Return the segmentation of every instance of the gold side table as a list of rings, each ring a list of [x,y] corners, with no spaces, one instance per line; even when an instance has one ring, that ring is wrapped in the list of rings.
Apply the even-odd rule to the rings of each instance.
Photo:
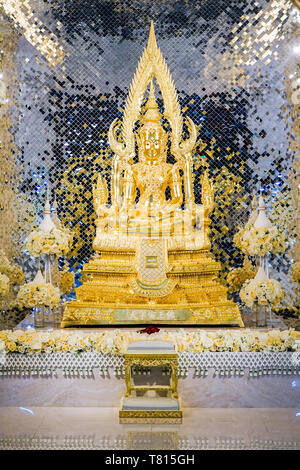
[[[170,392],[172,398],[178,398],[177,385],[178,387],[178,356],[176,352],[171,353],[159,350],[154,352],[132,350],[124,354],[125,360],[125,373],[126,391],[125,396],[128,397],[132,395],[132,391],[148,391],[146,390],[165,391]],[[132,366],[143,367],[171,367],[171,372],[170,385],[147,385],[143,386],[139,385],[133,385],[132,380]]]
[[[155,423],[165,424],[172,423],[180,424],[182,420],[182,412],[177,390],[178,382],[178,355],[174,345],[172,343],[156,341],[144,341],[130,344],[128,349],[124,355],[125,363],[125,378],[126,390],[119,413],[120,423]],[[169,385],[151,384],[135,385],[133,381],[132,372],[133,368],[150,369],[156,367],[160,367],[171,370]],[[156,397],[139,396],[135,392],[147,392],[152,391],[157,392]],[[165,392],[164,396],[160,396],[158,392]],[[139,343],[140,347],[134,347]],[[165,347],[159,346],[165,345]]]

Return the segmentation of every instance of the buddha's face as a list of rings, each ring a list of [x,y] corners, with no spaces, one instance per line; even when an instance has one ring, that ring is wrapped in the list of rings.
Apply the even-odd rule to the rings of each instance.
[[[161,145],[162,147],[162,136],[160,131],[158,130],[147,130],[144,132],[143,145],[144,155],[147,160],[151,162],[157,160],[160,155],[162,150]]]

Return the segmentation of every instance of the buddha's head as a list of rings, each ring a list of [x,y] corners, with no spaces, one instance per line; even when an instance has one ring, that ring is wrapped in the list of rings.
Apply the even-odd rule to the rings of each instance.
[[[164,148],[164,138],[163,132],[154,128],[150,128],[141,130],[141,136],[142,152],[145,159],[151,162],[157,161],[161,156],[163,152]]]
[[[151,81],[148,100],[145,106],[146,110],[142,118],[142,126],[139,133],[138,143],[141,156],[148,161],[152,163],[159,160],[165,154],[166,148],[167,136],[161,125],[160,120],[162,116],[159,112],[155,98],[153,82]]]

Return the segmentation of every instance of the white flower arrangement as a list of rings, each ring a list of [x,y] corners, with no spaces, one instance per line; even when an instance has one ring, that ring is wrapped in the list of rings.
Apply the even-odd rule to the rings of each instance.
[[[60,255],[68,253],[71,248],[73,239],[72,234],[69,230],[65,229],[61,229],[54,227],[49,230],[44,230],[40,228],[31,232],[26,243],[25,247],[33,257],[38,257],[44,254],[50,255],[51,254],[56,255]]]
[[[286,238],[284,233],[279,231],[277,227],[273,226],[269,227],[259,227],[257,228],[252,225],[243,227],[234,237],[233,240],[236,245],[244,254],[252,256],[256,255],[263,256],[269,252],[272,253],[283,253],[286,249]]]
[[[255,279],[250,279],[245,282],[240,292],[240,296],[243,303],[249,307],[252,308],[255,302],[261,305],[264,304],[271,304],[276,305],[283,299],[285,294],[283,289],[279,281],[272,279],[259,280]]]
[[[141,334],[136,332],[122,331],[118,330],[89,333],[82,331],[64,331],[58,330],[46,331],[26,330],[0,331],[0,341],[5,342],[5,352],[10,353],[15,352],[24,354],[59,353],[97,352],[105,354],[123,354],[126,350],[129,343],[141,339]],[[246,329],[242,330],[225,330],[207,331],[199,330],[192,332],[187,332],[186,330],[164,331],[155,334],[155,340],[163,340],[170,341],[176,344],[179,352],[192,352],[196,353],[203,352],[228,351],[233,352],[237,351],[248,352],[269,351],[273,352],[284,351],[300,351],[300,332],[291,329],[283,331],[277,330],[272,330],[265,332],[255,330]],[[144,341],[152,340],[154,338],[142,335]]]
[[[4,274],[0,273],[0,297],[4,297],[7,295],[8,295],[10,287],[10,281],[9,277]]]
[[[16,306],[21,309],[22,308],[32,308],[38,306],[45,306],[54,307],[59,303],[60,299],[60,293],[59,289],[53,286],[52,284],[44,282],[44,283],[31,282],[21,286],[18,292],[16,300]]]
[[[269,214],[269,217],[272,224],[276,226],[279,230],[283,232],[286,230],[288,230],[290,240],[291,239],[295,239],[297,236],[297,224],[296,219],[294,215],[294,207],[292,193],[291,191],[283,192],[278,194],[278,197],[273,201],[272,208]]]

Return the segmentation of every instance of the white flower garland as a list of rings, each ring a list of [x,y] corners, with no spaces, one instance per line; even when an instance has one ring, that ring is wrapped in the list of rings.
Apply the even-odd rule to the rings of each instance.
[[[291,329],[282,331],[276,329],[264,332],[250,329],[236,330],[225,330],[209,331],[199,330],[191,332],[181,329],[173,331],[162,331],[149,336],[135,332],[117,330],[88,333],[81,331],[51,330],[42,331],[28,330],[8,330],[0,331],[0,344],[7,353],[37,354],[44,353],[57,353],[61,352],[74,353],[91,351],[106,354],[123,354],[126,350],[129,342],[141,340],[146,341],[165,340],[175,343],[179,352],[215,352],[228,351],[255,352],[264,351],[269,352],[292,351],[300,351],[300,332]]]

